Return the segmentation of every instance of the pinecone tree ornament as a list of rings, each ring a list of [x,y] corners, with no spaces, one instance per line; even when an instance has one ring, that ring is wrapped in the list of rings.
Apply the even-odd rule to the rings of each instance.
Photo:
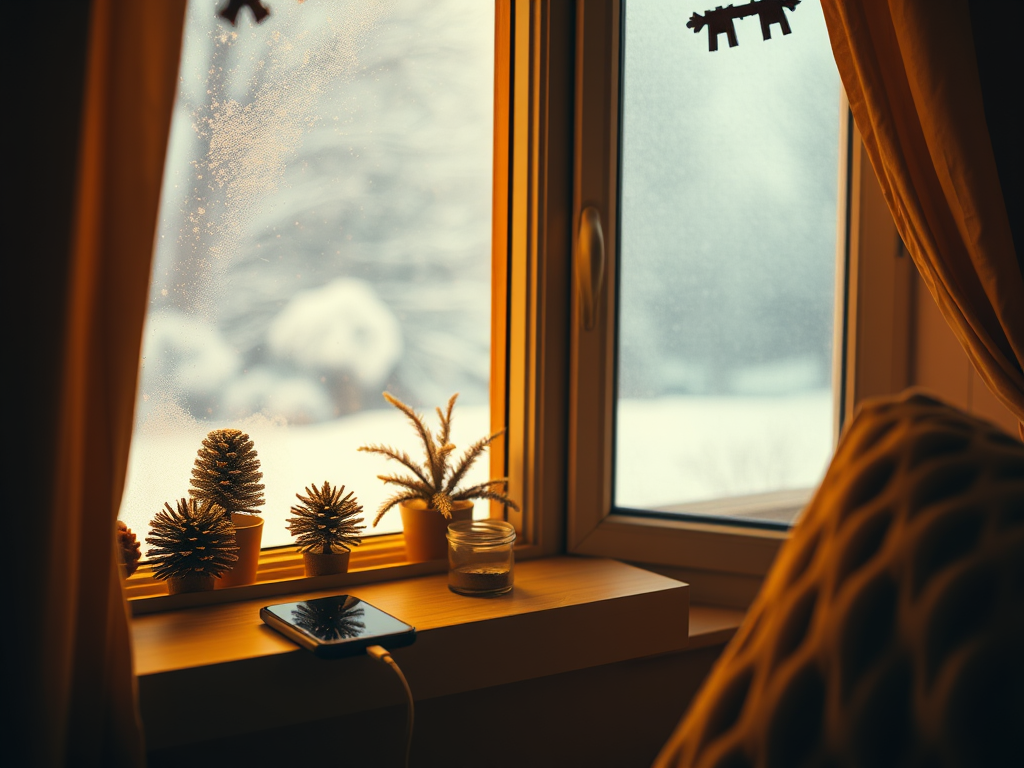
[[[224,509],[211,501],[181,498],[174,509],[166,502],[165,509],[158,512],[150,524],[151,535],[146,537],[146,542],[154,546],[146,552],[154,566],[154,577],[168,581],[171,593],[212,588],[214,580],[232,568],[237,558],[233,524]]]
[[[345,486],[334,488],[326,480],[321,488],[314,485],[305,489],[306,496],[295,494],[301,503],[290,508],[293,515],[287,522],[290,531],[297,541],[298,549],[303,555],[307,577],[347,572],[351,548],[362,543],[359,533],[364,529],[361,506],[351,492],[345,495]]]
[[[344,496],[345,486],[334,488],[326,480],[320,489],[315,484],[305,489],[307,495],[295,494],[301,504],[290,508],[295,517],[288,518],[288,528],[297,541],[299,551],[327,553],[350,549],[362,543],[358,533],[366,527],[361,525],[363,509],[351,492]]]
[[[116,550],[125,578],[130,577],[137,569],[141,559],[141,546],[136,535],[122,520],[116,520]]]
[[[211,501],[225,510],[229,517],[234,513],[258,514],[258,508],[264,504],[264,485],[259,482],[262,478],[259,459],[249,435],[237,429],[227,428],[210,431],[204,440],[194,463],[189,493],[193,498]]]

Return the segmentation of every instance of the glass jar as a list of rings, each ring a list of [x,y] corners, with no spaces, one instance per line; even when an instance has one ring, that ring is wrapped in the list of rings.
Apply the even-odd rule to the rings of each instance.
[[[461,595],[490,597],[508,593],[513,587],[513,545],[516,535],[514,527],[506,521],[494,519],[481,519],[454,522],[449,525],[447,530],[449,561],[449,590]]]

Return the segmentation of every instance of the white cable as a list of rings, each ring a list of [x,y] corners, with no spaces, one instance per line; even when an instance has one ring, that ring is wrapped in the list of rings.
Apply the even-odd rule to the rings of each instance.
[[[407,723],[406,732],[405,767],[409,768],[414,720],[414,701],[410,686],[401,670],[388,651],[379,645],[366,647],[367,654],[390,667],[398,676],[406,693],[407,701]]]

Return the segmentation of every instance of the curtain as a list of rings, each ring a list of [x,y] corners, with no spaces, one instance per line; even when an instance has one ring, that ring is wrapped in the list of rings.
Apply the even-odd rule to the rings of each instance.
[[[1020,4],[998,3],[992,28],[980,29],[976,52],[971,5],[965,0],[821,0],[834,54],[855,122],[903,241],[933,298],[976,369],[997,398],[1016,415],[1024,438],[1024,277],[1015,246],[1011,215],[1019,221],[1020,211],[1010,210],[1005,193],[1020,188],[1020,169],[997,163],[992,140],[1006,133],[1010,111],[997,109],[999,98],[1009,106],[1016,78],[1009,70],[987,72],[995,86],[984,91],[979,76],[979,53],[1003,51],[1009,63],[1019,30],[1003,12],[1019,14]]]
[[[41,417],[38,441],[49,446],[45,484],[39,491],[45,501],[29,531],[38,540],[31,578],[18,587],[27,593],[30,607],[23,618],[32,629],[20,662],[29,686],[23,713],[29,727],[20,730],[33,765],[103,766],[142,765],[145,759],[132,662],[127,606],[114,545],[114,532],[127,466],[141,341],[164,160],[176,85],[186,0],[93,0],[84,13],[54,4],[45,23],[59,25],[62,12],[79,12],[81,26],[76,31],[65,22],[58,32],[85,56],[78,58],[48,45],[46,25],[39,34],[39,55],[58,70],[63,81],[77,82],[71,97],[79,111],[49,103],[42,115],[26,115],[25,120],[61,119],[72,124],[53,135],[68,137],[70,167],[54,169],[67,180],[69,211],[60,210],[58,194],[31,202],[45,211],[36,217],[67,233],[60,246],[33,255],[50,264],[49,284],[24,286],[39,313],[51,318],[34,346],[52,380],[48,407],[56,417]],[[60,154],[58,143],[38,140],[38,152]],[[63,184],[60,175],[43,181],[53,191]],[[49,87],[44,77],[31,84],[37,90]],[[42,248],[57,241],[41,237]]]

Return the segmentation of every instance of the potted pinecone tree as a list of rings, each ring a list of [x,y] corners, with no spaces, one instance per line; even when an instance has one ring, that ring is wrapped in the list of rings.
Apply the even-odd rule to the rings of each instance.
[[[168,582],[169,594],[210,590],[214,588],[214,581],[230,571],[237,558],[233,526],[224,509],[212,502],[181,498],[174,509],[166,502],[164,510],[159,511],[150,523],[150,535],[144,540],[154,546],[146,552],[154,567],[154,577]]]
[[[399,490],[380,505],[372,525],[378,524],[385,513],[397,505],[401,513],[407,558],[411,563],[448,557],[447,529],[450,522],[472,519],[473,499],[494,500],[518,510],[518,505],[503,492],[508,478],[499,478],[468,486],[461,485],[467,472],[492,441],[503,434],[504,430],[474,442],[456,462],[452,458],[456,447],[450,441],[452,414],[458,393],[452,395],[445,410],[436,408],[441,428],[436,438],[426,426],[422,416],[387,392],[383,392],[384,398],[409,418],[423,446],[425,462],[420,466],[406,452],[384,445],[362,445],[358,450],[382,455],[405,466],[412,475],[378,475],[385,484],[398,486]]]
[[[299,550],[303,555],[306,576],[317,576],[347,572],[352,547],[357,546],[362,542],[359,533],[364,529],[362,513],[363,509],[351,492],[344,496],[345,486],[333,487],[326,480],[320,489],[315,484],[305,489],[306,495],[296,494],[300,504],[291,507],[294,517],[287,519],[288,528],[297,541]]]
[[[250,584],[256,581],[264,520],[259,514],[259,507],[264,504],[262,477],[259,458],[249,435],[237,429],[225,428],[210,431],[202,443],[192,469],[190,496],[201,501],[210,501],[224,509],[235,530],[234,534],[238,550],[238,559],[231,571],[217,581],[217,588]]]

